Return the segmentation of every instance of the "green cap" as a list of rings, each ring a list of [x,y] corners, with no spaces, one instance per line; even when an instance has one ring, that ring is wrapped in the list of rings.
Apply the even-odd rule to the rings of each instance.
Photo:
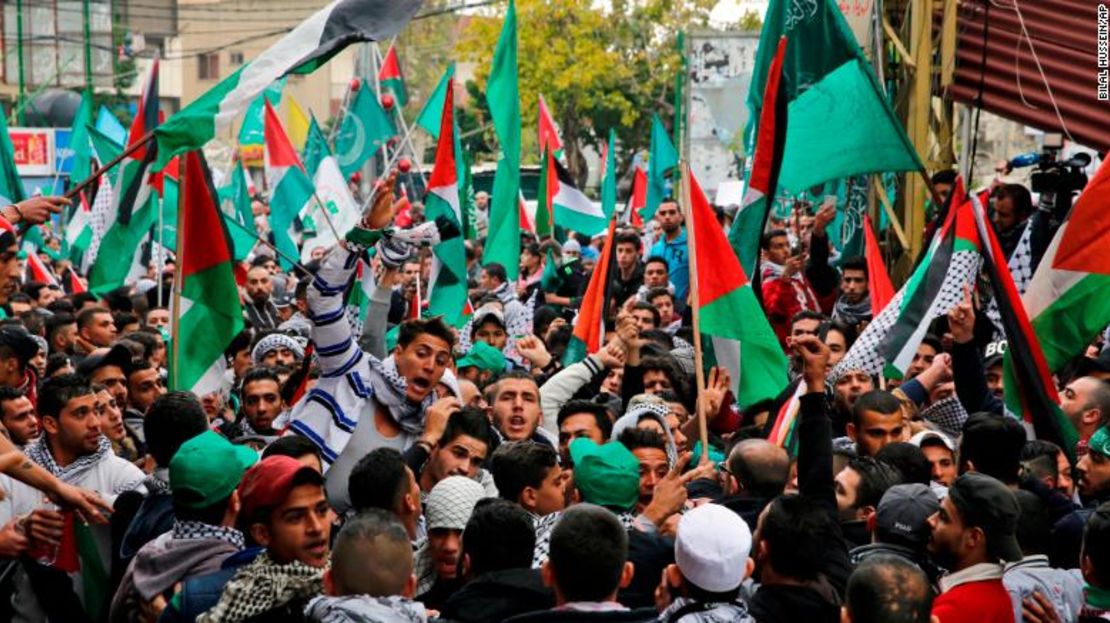
[[[619,442],[611,442],[601,445],[588,438],[577,438],[570,444],[569,450],[574,466],[574,481],[583,501],[613,509],[626,510],[634,507],[639,497],[639,461],[632,452]]]
[[[1091,437],[1088,442],[1088,451],[1093,451],[1106,456],[1110,457],[1110,428],[1103,426],[1098,429]]]
[[[216,432],[209,430],[185,442],[174,455],[169,466],[169,479],[176,503],[195,509],[205,508],[226,499],[236,488],[247,469],[258,461],[258,454],[247,446],[235,445]]]
[[[482,370],[497,373],[504,371],[506,367],[506,362],[503,353],[485,342],[474,342],[467,354],[457,361],[457,368],[472,367],[476,367]]]

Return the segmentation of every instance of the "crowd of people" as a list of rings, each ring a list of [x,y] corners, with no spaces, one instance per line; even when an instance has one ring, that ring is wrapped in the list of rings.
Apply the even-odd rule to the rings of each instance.
[[[688,258],[682,210],[668,199],[644,228],[621,226],[615,233],[604,346],[577,363],[563,360],[603,240],[567,233],[561,243],[522,232],[518,279],[503,265],[482,262],[483,239],[466,241],[472,316],[460,330],[421,312],[433,265],[430,251],[389,238],[368,249],[346,241],[287,273],[261,243],[245,267],[241,293],[247,328],[227,349],[223,389],[204,396],[166,389],[173,265],[101,298],[28,279],[17,229],[0,232],[0,472],[0,618],[16,621],[194,621],[445,622],[654,621],[669,623],[1110,621],[1110,354],[1099,335],[1060,377],[1061,408],[1080,435],[1073,449],[1031,437],[1021,422],[1002,411],[1002,359],[984,311],[970,295],[929,326],[904,379],[838,366],[872,316],[865,259],[838,256],[828,238],[835,205],[770,221],[762,239],[759,285],[764,310],[790,362],[789,381],[778,397],[739,408],[728,371],[711,367],[700,395],[696,388]],[[995,188],[990,209],[1004,247],[1041,218],[1024,186]],[[41,196],[0,210],[17,228],[45,221],[66,202]],[[376,282],[363,318],[346,298],[360,257],[372,265]],[[391,177],[360,226],[380,231],[394,218]],[[780,412],[796,403],[797,415],[790,443],[768,439]],[[478,194],[479,233],[488,214],[488,196]],[[944,171],[933,180],[946,193],[955,177]],[[697,413],[700,406],[708,429],[704,448]],[[59,275],[72,268],[47,260]],[[722,228],[735,213],[720,209]]]

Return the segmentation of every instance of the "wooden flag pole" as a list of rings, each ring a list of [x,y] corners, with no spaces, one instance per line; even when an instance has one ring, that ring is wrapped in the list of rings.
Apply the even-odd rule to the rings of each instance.
[[[704,397],[706,386],[703,364],[703,351],[700,327],[699,297],[695,231],[691,209],[690,186],[687,181],[688,163],[682,160],[679,165],[679,198],[687,235],[687,253],[689,265],[690,302],[692,313],[694,347],[695,351],[696,405],[700,441],[702,450],[700,463],[705,464],[709,462],[708,430],[706,408]]]
[[[72,199],[95,181],[103,174],[139,149],[153,140],[155,136],[153,132],[149,132],[134,143],[126,148],[118,155],[92,173],[89,177],[83,180],[66,192],[64,196],[68,199]]]

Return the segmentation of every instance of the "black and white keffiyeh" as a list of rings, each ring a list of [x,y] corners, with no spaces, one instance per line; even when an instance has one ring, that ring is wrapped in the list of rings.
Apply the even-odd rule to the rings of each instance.
[[[245,545],[245,539],[243,533],[233,527],[216,526],[198,521],[186,520],[188,521],[175,520],[172,531],[173,538],[179,540],[218,540],[226,542],[232,545],[237,549],[243,549]]]
[[[43,434],[24,448],[24,453],[30,459],[48,471],[58,479],[68,484],[73,484],[79,482],[81,478],[101,462],[113,456],[112,445],[108,438],[102,435],[99,437],[97,450],[93,453],[79,457],[69,465],[63,468],[56,463],[48,445],[47,436]],[[114,495],[131,490],[141,485],[144,479],[138,478],[133,481],[119,483],[114,491],[100,492]]]

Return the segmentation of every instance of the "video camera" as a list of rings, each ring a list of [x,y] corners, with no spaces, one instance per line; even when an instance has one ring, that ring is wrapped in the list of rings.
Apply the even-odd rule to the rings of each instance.
[[[1063,136],[1058,133],[1045,133],[1042,153],[1032,153],[1019,155],[1010,161],[1010,167],[1015,168],[1036,165],[1037,169],[1031,175],[1031,190],[1039,194],[1038,209],[1048,212],[1062,219],[1070,209],[1074,195],[1079,192],[1086,186],[1089,177],[1082,171],[1092,162],[1089,154],[1081,152],[1064,161],[1059,160],[1059,154],[1063,147]]]

